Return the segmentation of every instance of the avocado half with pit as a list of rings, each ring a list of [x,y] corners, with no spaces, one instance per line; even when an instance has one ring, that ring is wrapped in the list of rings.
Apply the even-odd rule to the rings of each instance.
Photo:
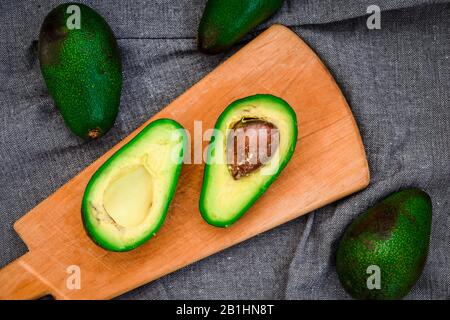
[[[235,101],[227,107],[217,120],[212,138],[207,151],[207,156],[204,174],[204,178],[199,207],[203,218],[211,225],[219,227],[228,227],[239,219],[267,189],[279,175],[291,158],[296,146],[298,132],[296,113],[287,102],[276,96],[265,94],[259,94]]]
[[[187,139],[186,134],[182,126],[173,120],[165,119],[160,119],[149,124],[136,136],[106,161],[95,173],[87,185],[82,202],[82,217],[85,228],[89,236],[100,246],[111,251],[126,251],[136,248],[151,238],[162,225],[174,194],[180,172]]]

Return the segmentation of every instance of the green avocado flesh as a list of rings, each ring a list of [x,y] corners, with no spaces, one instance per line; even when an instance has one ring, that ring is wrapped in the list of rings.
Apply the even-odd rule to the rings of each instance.
[[[407,295],[420,276],[426,261],[429,247],[432,215],[432,205],[431,200],[427,193],[419,189],[407,189],[391,195],[361,215],[350,224],[340,242],[337,253],[337,273],[343,286],[349,294],[358,299],[399,299]],[[379,269],[379,279],[378,286],[374,286],[374,278],[368,279],[371,275],[376,276],[373,266]]]
[[[199,50],[205,53],[213,54],[221,52],[229,48],[241,39],[255,27],[275,13],[282,5],[285,0],[209,0],[206,5],[199,27],[198,34],[198,44]]]
[[[207,151],[207,157],[204,174],[204,178],[199,207],[203,217],[209,224],[219,227],[226,227],[232,224],[240,218],[265,191],[276,178],[287,164],[295,150],[297,139],[297,119],[294,110],[283,99],[267,94],[259,94],[238,100],[230,104],[220,116],[216,123],[214,133]],[[251,141],[250,137],[255,137],[256,145],[261,146],[267,145],[267,156],[264,160],[252,165],[250,159],[263,159],[257,155],[265,153],[252,152],[250,148],[239,148],[239,139],[229,133],[238,131],[247,128],[241,139],[241,143]],[[243,150],[240,160],[233,151]],[[277,135],[272,135],[274,129],[277,129]],[[270,139],[272,147],[266,142]],[[258,132],[266,133],[260,136]],[[249,131],[255,128],[259,130]],[[265,141],[260,137],[266,137]],[[275,142],[274,137],[278,138]]]
[[[84,195],[82,205],[82,216],[85,227],[90,237],[100,246],[111,251],[128,251],[142,244],[154,235],[163,223],[177,184],[187,140],[184,129],[175,121],[167,119],[160,119],[151,123],[134,138],[119,150],[100,167],[92,177],[87,186]]]
[[[39,59],[42,74],[48,89],[63,117],[66,124],[73,133],[84,139],[98,138],[108,131],[114,124],[119,108],[122,80],[121,62],[114,34],[103,18],[93,10],[85,5],[69,3],[60,5],[51,11],[46,17],[41,27],[39,38]],[[79,8],[79,20],[75,19],[78,13],[73,5]]]

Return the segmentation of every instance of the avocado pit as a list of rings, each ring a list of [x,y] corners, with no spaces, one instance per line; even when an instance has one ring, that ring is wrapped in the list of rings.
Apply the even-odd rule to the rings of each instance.
[[[249,175],[268,162],[277,149],[279,144],[279,129],[272,123],[262,119],[246,117],[235,123],[230,132],[227,139],[227,162],[229,171],[233,178],[236,180]]]

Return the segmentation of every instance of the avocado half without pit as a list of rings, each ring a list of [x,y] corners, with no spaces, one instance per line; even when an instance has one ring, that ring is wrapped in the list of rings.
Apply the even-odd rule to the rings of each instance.
[[[209,224],[219,227],[228,227],[239,219],[265,191],[279,175],[291,158],[295,149],[297,140],[297,120],[295,112],[287,102],[275,96],[266,94],[259,94],[235,101],[228,106],[217,120],[211,142],[208,146],[203,185],[199,205],[202,216]]]
[[[162,225],[175,190],[180,172],[187,139],[184,129],[177,122],[167,119],[160,119],[151,123],[146,127],[134,138],[119,150],[96,171],[87,185],[82,202],[82,216],[85,228],[89,236],[100,246],[111,251],[126,251],[136,248],[151,238]]]

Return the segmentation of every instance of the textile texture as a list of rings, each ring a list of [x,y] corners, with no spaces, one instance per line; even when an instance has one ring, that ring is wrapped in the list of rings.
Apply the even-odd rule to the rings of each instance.
[[[335,268],[335,250],[345,227],[363,211],[392,192],[411,186],[423,188],[431,195],[433,202],[433,219],[430,252],[423,274],[407,298],[412,299],[450,299],[450,42],[450,1],[402,0],[287,0],[280,11],[250,34],[229,52],[213,56],[202,55],[196,48],[197,28],[206,0],[83,1],[102,14],[115,33],[122,56],[124,81],[119,114],[114,128],[99,141],[83,142],[68,130],[48,93],[40,72],[37,56],[37,42],[40,26],[45,16],[59,1],[39,1],[1,0],[0,8],[0,268],[26,252],[26,247],[13,229],[13,223],[200,79],[244,44],[273,23],[281,23],[291,28],[313,48],[331,71],[346,97],[358,124],[365,146],[371,172],[371,184],[366,189],[123,295],[119,299],[349,299],[339,282]],[[367,7],[373,3],[381,8],[381,30],[367,29]]]

